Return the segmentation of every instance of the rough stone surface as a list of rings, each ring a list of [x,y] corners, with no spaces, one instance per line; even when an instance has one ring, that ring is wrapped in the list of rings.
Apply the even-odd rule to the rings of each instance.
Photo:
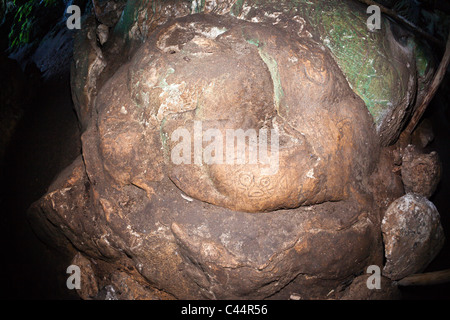
[[[72,60],[73,38],[76,31],[68,29],[64,21],[60,21],[41,39],[31,58],[41,72],[44,79],[48,79],[54,77],[62,75]]]
[[[331,203],[310,207],[266,213],[263,219],[259,215],[232,211],[195,200],[189,201],[183,198],[181,192],[167,179],[157,185],[150,201],[144,191],[132,186],[124,187],[121,193],[112,189],[100,197],[97,187],[100,183],[91,184],[84,172],[84,164],[79,158],[55,183],[44,198],[33,206],[30,213],[34,226],[39,225],[48,242],[64,247],[71,243],[80,251],[97,261],[109,260],[111,267],[100,266],[96,279],[102,279],[101,274],[109,274],[108,269],[129,264],[136,270],[132,278],[152,284],[153,288],[163,288],[171,296],[155,295],[164,298],[261,298],[269,296],[285,286],[295,277],[300,286],[290,288],[294,292],[302,291],[308,299],[308,288],[319,288],[323,291],[330,291],[329,282],[320,279],[346,279],[368,264],[380,264],[379,249],[380,242],[377,238],[376,217],[370,217],[358,208],[358,204],[349,202]]]
[[[438,153],[434,151],[428,154],[420,153],[414,145],[410,145],[405,148],[402,159],[402,165],[401,169],[402,179],[406,193],[410,192],[422,195],[427,198],[431,197],[435,191],[441,178],[442,168]]]
[[[218,2],[213,0],[202,1],[191,0],[154,2],[128,1],[121,19],[114,28],[118,39],[126,39],[125,53],[131,52],[151,34],[157,26],[166,23],[170,18],[179,17],[197,13],[205,13],[236,17],[238,19],[254,23],[272,25],[279,29],[290,28],[300,37],[311,39],[329,49],[333,57],[345,75],[351,87],[365,102],[374,119],[380,139],[385,146],[392,144],[397,138],[401,129],[417,105],[416,101],[420,101],[429,86],[434,70],[433,58],[426,45],[396,24],[382,17],[382,28],[376,32],[369,32],[366,25],[367,19],[366,6],[354,1],[331,0],[327,1],[291,0],[280,1],[266,0],[226,0]]]
[[[0,165],[2,167],[6,149],[15,130],[24,112],[24,108],[29,99],[25,93],[28,83],[25,75],[15,60],[10,59],[3,54],[0,54],[0,84],[1,88],[0,95]],[[33,92],[30,92],[30,96],[32,96]]]
[[[421,272],[435,257],[442,247],[445,239],[442,227],[440,223],[440,216],[435,206],[428,200],[424,197],[416,194],[409,193],[395,201],[390,205],[383,219],[381,227],[384,241],[386,262],[383,272],[385,276],[393,280],[398,280],[415,273]]]
[[[79,121],[83,130],[85,129],[90,118],[93,109],[93,105],[97,91],[98,79],[101,73],[104,69],[106,65],[106,61],[100,48],[97,43],[97,39],[95,18],[91,16],[83,21],[84,28],[77,33],[75,37],[73,52],[74,59],[71,64],[71,82],[72,96]]]
[[[417,146],[422,149],[428,146],[434,139],[434,134],[431,122],[431,120],[426,118],[425,119],[421,121],[417,128],[416,128],[412,134],[411,138],[412,144]]]
[[[125,91],[120,92],[122,97],[118,102],[112,92],[124,87],[123,83],[125,71],[119,71],[104,88],[98,97],[99,125],[101,155],[105,162],[105,168],[118,184],[127,184],[132,179],[149,193],[148,187],[138,181],[159,181],[162,173],[163,154],[171,156],[179,142],[172,138],[176,129],[185,128],[194,140],[194,126],[200,121],[203,130],[218,129],[225,140],[227,129],[259,130],[263,128],[270,130],[279,129],[280,141],[278,168],[256,164],[234,165],[194,165],[195,159],[189,157],[189,163],[178,165],[169,160],[167,169],[169,178],[190,197],[235,210],[260,212],[346,198],[344,187],[352,176],[359,174],[366,176],[373,166],[369,159],[369,145],[374,133],[368,115],[361,103],[342,80],[334,76],[338,71],[332,61],[314,44],[304,40],[301,47],[283,41],[285,35],[273,29],[228,19],[191,18],[180,19],[155,36],[137,52],[128,69],[130,94],[127,100]],[[144,133],[150,140],[146,146],[134,146],[146,155],[144,161],[152,159],[151,172],[147,163],[138,164],[146,174],[130,171],[136,164],[135,152],[121,147],[121,128],[125,124],[128,128],[126,140],[131,137],[131,127],[138,141]],[[165,151],[156,158],[152,150],[161,148]],[[349,113],[359,121],[347,121]],[[187,80],[195,71],[196,79],[192,81]],[[309,92],[301,98],[297,92]],[[266,173],[271,169],[278,170],[275,174]],[[141,109],[149,110],[143,115]],[[312,68],[304,71],[305,65]]]
[[[210,0],[206,1],[187,0],[175,1],[143,1],[127,0],[120,19],[115,25],[104,23],[111,27],[111,40],[106,43],[104,52],[96,50],[97,55],[101,61],[104,55],[112,55],[116,61],[125,62],[157,28],[174,18],[200,13],[228,16],[253,23],[271,25],[281,29],[292,29],[299,37],[310,39],[328,49],[354,92],[363,99],[375,122],[380,140],[385,147],[395,142],[403,126],[417,106],[429,86],[435,68],[433,59],[427,46],[394,23],[383,18],[382,27],[379,31],[372,33],[367,30],[366,23],[367,18],[366,7],[352,1],[289,1],[226,0],[218,2]],[[97,78],[96,73],[86,69],[77,71],[79,77]],[[74,105],[78,109],[87,108],[91,111],[92,105],[81,102]],[[115,72],[120,64],[112,63],[110,69]],[[100,12],[102,1],[97,1]],[[84,50],[90,51],[89,46],[85,45]],[[408,39],[406,45],[402,39]],[[77,46],[82,45],[82,39]]]
[[[288,298],[295,293],[306,299],[326,298],[328,293],[348,284],[369,265],[382,265],[381,217],[386,207],[404,192],[399,178],[393,171],[393,158],[383,145],[397,134],[395,125],[382,140],[378,124],[363,98],[353,90],[333,52],[323,44],[319,31],[305,19],[309,2],[294,5],[294,1],[128,1],[121,17],[102,46],[97,45],[97,24],[90,16],[75,40],[72,85],[75,107],[82,126],[82,156],[59,175],[46,194],[30,208],[29,217],[42,238],[65,250],[82,253],[89,261],[99,289],[95,298],[132,299],[237,299]],[[222,164],[196,160],[195,152],[188,157],[192,164],[174,162],[172,155],[179,151],[175,134],[180,127],[191,136],[200,123],[202,133],[214,130],[226,138],[226,130],[279,130],[279,163]],[[408,113],[410,99],[399,107],[402,119]],[[211,145],[205,139],[198,144],[204,151]],[[214,141],[216,146],[225,146],[225,141]],[[391,38],[391,49],[398,46]],[[192,139],[190,145],[195,147],[198,142]]]
[[[109,34],[109,29],[107,25],[102,24],[97,27],[97,37],[101,45],[105,45],[103,44],[107,41]]]

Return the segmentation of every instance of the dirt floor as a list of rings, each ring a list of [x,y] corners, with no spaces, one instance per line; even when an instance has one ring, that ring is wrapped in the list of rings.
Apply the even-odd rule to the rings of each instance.
[[[30,204],[42,196],[55,176],[80,154],[80,134],[75,113],[72,108],[69,75],[67,71],[63,76],[59,76],[44,82],[35,101],[29,107],[17,129],[7,153],[5,179],[2,184],[4,188],[1,200],[1,239],[3,246],[1,269],[2,282],[0,299],[78,299],[76,293],[65,288],[65,280],[68,276],[65,272],[71,257],[65,257],[53,251],[36,238],[25,218],[26,211]],[[447,90],[448,86],[444,85],[426,115],[433,121],[436,137],[429,149],[438,151],[441,157],[444,169],[442,182],[432,199],[439,210],[447,239],[450,239],[450,162],[450,128],[449,117],[444,115],[443,106],[449,103]],[[450,299],[450,284],[425,287],[407,288],[402,290],[406,299]],[[449,241],[427,271],[439,270],[450,267],[450,246]]]

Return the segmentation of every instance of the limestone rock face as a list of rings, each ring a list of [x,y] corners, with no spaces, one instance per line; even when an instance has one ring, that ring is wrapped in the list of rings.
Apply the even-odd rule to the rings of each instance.
[[[80,288],[77,288],[77,293],[82,299],[87,300],[98,295],[99,290],[96,278],[93,269],[92,262],[81,254],[82,253],[77,253],[72,260],[71,265],[79,267],[80,272],[80,280],[79,282]]]
[[[73,52],[74,58],[71,64],[71,90],[77,116],[83,130],[85,130],[93,109],[93,105],[97,91],[97,85],[98,79],[107,64],[102,52],[97,43],[97,29],[94,17],[90,16],[84,22],[85,27],[76,34],[74,43]]]
[[[108,275],[118,267],[123,269],[123,275],[137,283],[150,296],[162,298],[221,298],[226,299],[249,298],[257,299],[270,296],[289,284],[294,278],[299,285],[281,292],[281,299],[301,290],[307,299],[311,291],[322,290],[324,295],[345,279],[346,282],[367,265],[381,263],[380,248],[381,242],[376,231],[379,227],[376,217],[367,213],[356,201],[329,202],[314,206],[258,214],[234,211],[193,199],[188,201],[179,189],[167,178],[154,185],[154,191],[149,198],[144,190],[131,185],[118,190],[105,184],[99,179],[91,181],[85,173],[88,169],[79,157],[53,184],[46,195],[30,209],[30,220],[46,241],[67,250],[73,247],[99,264],[96,274],[99,288],[109,285],[117,288],[123,280],[120,276],[104,278],[103,274]]]
[[[7,9],[6,2],[5,0],[0,0],[0,25],[3,24]]]
[[[385,276],[393,280],[398,280],[415,273],[422,271],[435,257],[442,247],[445,239],[442,227],[440,223],[440,217],[435,205],[424,197],[416,194],[409,193],[395,201],[388,208],[381,225],[385,247],[385,255],[387,260],[383,272]]]
[[[317,27],[306,20],[310,2],[279,1],[278,2],[231,1],[176,1],[152,2],[128,1],[121,17],[100,47],[96,40],[98,29],[94,18],[86,18],[86,28],[77,35],[72,70],[72,87],[75,105],[84,132],[82,136],[83,154],[56,179],[46,194],[29,209],[30,218],[40,236],[62,249],[81,253],[85,257],[74,260],[90,267],[87,279],[95,278],[96,283],[79,294],[86,298],[239,299],[288,298],[295,292],[305,298],[325,298],[329,292],[349,283],[369,265],[382,265],[381,216],[388,204],[403,193],[403,186],[392,170],[392,158],[383,146],[395,137],[398,124],[402,122],[411,101],[405,98],[396,113],[401,119],[387,131],[379,131],[389,126],[384,119],[374,117],[361,95],[353,91],[333,51],[324,46]],[[394,38],[390,40],[393,50],[401,56]],[[401,84],[408,84],[410,70],[405,73]]]
[[[412,143],[420,148],[424,148],[428,146],[434,139],[434,134],[431,122],[431,120],[427,119],[423,119],[417,127],[413,132],[411,137]]]
[[[25,106],[29,99],[34,96],[33,91],[29,90],[29,94],[24,94],[27,90],[28,82],[26,76],[20,68],[19,64],[14,60],[7,58],[6,55],[0,54],[1,65],[0,72],[0,85],[2,89],[0,93],[0,164],[2,168],[6,149],[19,122],[23,115]]]

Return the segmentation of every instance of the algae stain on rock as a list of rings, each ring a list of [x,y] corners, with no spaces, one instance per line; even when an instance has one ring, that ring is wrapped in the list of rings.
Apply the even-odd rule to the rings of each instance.
[[[276,60],[268,53],[264,49],[264,44],[259,41],[261,40],[254,38],[245,39],[247,42],[257,47],[259,55],[267,67],[271,77],[273,85],[274,93],[274,105],[278,115],[281,116],[280,111],[280,107],[282,102],[284,98],[284,92],[282,87],[281,78],[278,69],[278,64]],[[288,106],[283,106],[286,108]]]

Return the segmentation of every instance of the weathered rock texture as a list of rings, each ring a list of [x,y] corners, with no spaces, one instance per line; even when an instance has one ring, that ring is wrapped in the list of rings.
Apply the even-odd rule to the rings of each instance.
[[[401,298],[401,294],[398,288],[394,283],[394,282],[387,278],[382,276],[380,278],[380,287],[378,290],[377,288],[369,289],[367,283],[369,281],[370,274],[364,274],[355,278],[350,286],[345,290],[339,300],[388,300],[399,299]]]
[[[93,10],[98,21],[102,24],[108,27],[112,27],[116,24],[120,17],[124,7],[126,3],[126,0],[93,0]]]
[[[4,21],[4,19],[6,15],[7,9],[6,1],[4,0],[0,0],[0,26]]]
[[[380,225],[385,208],[404,192],[400,177],[393,173],[393,158],[383,146],[395,140],[399,126],[412,109],[410,96],[402,96],[402,102],[392,103],[384,114],[399,116],[393,127],[385,117],[376,116],[342,71],[341,60],[326,46],[315,20],[309,20],[311,9],[320,2],[268,1],[128,1],[120,19],[110,32],[106,42],[98,45],[96,20],[89,16],[75,43],[72,71],[72,88],[76,110],[83,128],[83,154],[57,178],[48,191],[30,210],[30,218],[41,236],[60,248],[82,253],[86,260],[80,259],[98,283],[79,292],[84,298],[117,297],[128,280],[135,289],[127,291],[121,298],[237,299],[288,298],[295,292],[305,298],[325,298],[328,293],[349,283],[369,265],[383,265],[383,252]],[[197,161],[195,152],[187,157],[191,164],[174,162],[172,156],[179,151],[177,133],[180,128],[192,138],[188,145],[197,146],[193,134],[200,124],[202,134],[211,130],[226,138],[226,130],[278,130],[280,142],[276,168],[262,163],[225,164]],[[401,49],[391,34],[379,33],[372,37],[381,41],[388,36],[390,55],[415,67],[414,56],[407,48]],[[417,94],[415,86],[407,88],[409,81],[419,81],[415,72],[401,67],[400,78],[393,81],[405,85],[403,93]],[[338,9],[338,2],[331,1],[323,10]],[[207,140],[199,141],[204,151],[210,145]],[[355,11],[361,17],[361,7],[344,7]],[[225,141],[215,141],[215,146],[225,147]],[[351,25],[348,14],[342,21]],[[214,157],[222,154],[215,148]]]
[[[434,151],[428,154],[421,153],[414,145],[409,145],[404,151],[402,159],[402,167],[401,169],[402,179],[406,192],[410,192],[422,195],[427,198],[431,197],[435,191],[440,181],[442,168],[438,153]]]
[[[444,240],[444,235],[442,227],[440,223],[440,217],[435,205],[424,197],[416,194],[409,193],[395,201],[390,205],[383,219],[382,224],[383,239],[385,246],[385,255],[387,260],[383,272],[385,276],[393,280],[398,280],[415,273],[422,271],[434,258],[443,246]]]

